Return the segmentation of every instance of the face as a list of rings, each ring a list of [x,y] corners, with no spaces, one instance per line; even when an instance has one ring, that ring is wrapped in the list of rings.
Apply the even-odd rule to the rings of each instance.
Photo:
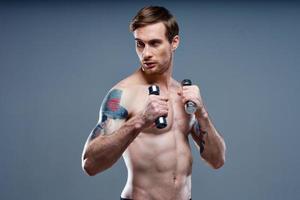
[[[142,66],[143,71],[147,74],[161,74],[169,69],[172,64],[172,59],[174,50],[176,49],[179,43],[179,36],[175,36],[170,44],[165,34],[166,30],[165,25],[161,22],[157,23],[138,28],[133,33],[135,38],[136,44],[136,51]]]

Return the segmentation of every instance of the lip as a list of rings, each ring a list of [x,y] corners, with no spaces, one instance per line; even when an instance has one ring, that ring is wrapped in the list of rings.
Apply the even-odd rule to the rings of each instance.
[[[144,66],[146,66],[146,68],[151,68],[155,67],[156,63],[154,62],[146,62],[145,61]]]

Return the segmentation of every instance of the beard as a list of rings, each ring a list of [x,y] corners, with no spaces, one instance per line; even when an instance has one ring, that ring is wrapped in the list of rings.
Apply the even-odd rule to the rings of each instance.
[[[163,64],[157,63],[154,64],[156,65],[152,67],[146,66],[142,63],[141,64],[141,68],[144,73],[148,75],[161,75],[165,73],[171,66],[171,60],[169,60]]]
[[[144,67],[144,65],[141,65],[141,68],[144,73],[148,75],[159,75],[161,74],[166,70],[162,70],[164,69],[160,67],[162,66],[158,66],[158,65],[154,67],[150,68]]]

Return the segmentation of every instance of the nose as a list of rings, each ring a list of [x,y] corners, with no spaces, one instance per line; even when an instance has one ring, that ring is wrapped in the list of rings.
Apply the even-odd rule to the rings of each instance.
[[[146,45],[144,49],[143,48],[142,56],[143,60],[147,60],[151,58],[152,56],[151,48],[148,48],[150,47]]]

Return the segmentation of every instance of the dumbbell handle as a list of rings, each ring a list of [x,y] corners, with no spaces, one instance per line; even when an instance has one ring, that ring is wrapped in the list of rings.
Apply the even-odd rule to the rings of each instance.
[[[186,113],[191,114],[195,113],[197,109],[197,108],[196,104],[192,101],[187,101],[185,104],[185,109]],[[189,79],[185,79],[181,82],[182,86],[190,86],[192,85],[192,81]]]
[[[166,127],[167,125],[167,121],[165,116],[162,116],[158,117],[155,121],[156,126],[158,129],[162,129]],[[159,87],[157,85],[153,85],[148,88],[149,92],[149,95],[159,95],[160,93]]]

